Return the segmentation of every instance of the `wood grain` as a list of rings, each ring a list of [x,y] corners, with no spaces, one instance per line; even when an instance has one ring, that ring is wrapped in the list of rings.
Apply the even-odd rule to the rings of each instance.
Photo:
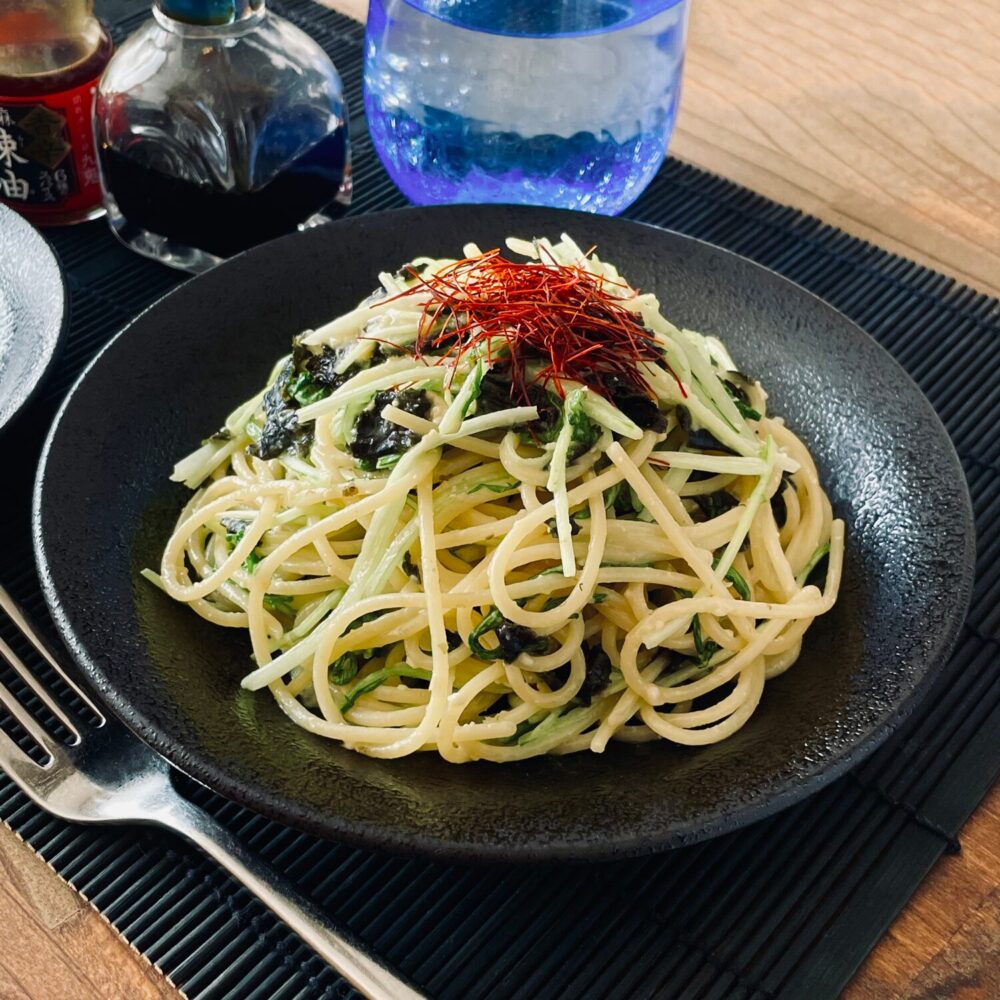
[[[682,158],[932,266],[993,294],[1000,294],[1000,45],[1000,5],[986,0],[694,0],[682,109],[671,151]],[[991,1000],[1000,996],[1000,788],[995,788],[962,831],[963,853],[940,861],[845,991],[846,1000],[934,999]],[[14,1000],[93,998],[176,998],[180,995],[117,936],[104,920],[8,830],[0,826],[0,911],[4,918],[4,946],[0,948],[0,998]],[[366,0],[329,0],[331,5],[361,20]]]
[[[6,826],[0,825],[0,912],[3,924],[3,943],[0,947],[0,997],[4,1000],[174,1000],[180,995],[154,967],[126,944],[96,910],[66,884]]]
[[[1000,995],[1000,786],[994,788],[961,831],[962,854],[942,858],[855,976],[844,995],[844,1000],[937,1000],[948,997],[964,1000],[996,1000]]]
[[[672,153],[954,276],[992,294],[1000,293],[1000,45],[1000,5],[987,0],[698,0],[692,13],[682,106]]]

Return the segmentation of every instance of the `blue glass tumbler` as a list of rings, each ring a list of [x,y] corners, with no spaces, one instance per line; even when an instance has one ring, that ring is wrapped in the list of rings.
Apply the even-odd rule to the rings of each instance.
[[[365,106],[374,146],[391,177],[406,196],[416,203],[493,202],[540,204],[616,215],[640,195],[664,159],[679,103],[689,0],[370,0],[365,51]]]

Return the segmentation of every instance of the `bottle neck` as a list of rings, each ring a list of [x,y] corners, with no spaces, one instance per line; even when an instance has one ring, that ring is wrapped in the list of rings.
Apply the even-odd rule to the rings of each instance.
[[[263,16],[265,8],[265,0],[154,0],[154,11],[170,21],[197,26],[214,26],[237,25],[258,19]]]

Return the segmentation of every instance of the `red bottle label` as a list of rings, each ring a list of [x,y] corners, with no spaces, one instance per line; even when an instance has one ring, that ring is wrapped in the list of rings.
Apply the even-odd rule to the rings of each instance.
[[[44,221],[46,217],[83,212],[101,203],[101,187],[92,124],[97,77],[80,86],[63,92],[28,98],[0,97],[0,200],[29,217]]]

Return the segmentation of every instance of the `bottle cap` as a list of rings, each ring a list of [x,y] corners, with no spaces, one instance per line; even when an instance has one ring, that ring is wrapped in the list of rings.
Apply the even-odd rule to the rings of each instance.
[[[159,10],[169,18],[186,23],[198,25],[223,25],[237,22],[249,16],[262,8],[265,0],[156,0]]]

